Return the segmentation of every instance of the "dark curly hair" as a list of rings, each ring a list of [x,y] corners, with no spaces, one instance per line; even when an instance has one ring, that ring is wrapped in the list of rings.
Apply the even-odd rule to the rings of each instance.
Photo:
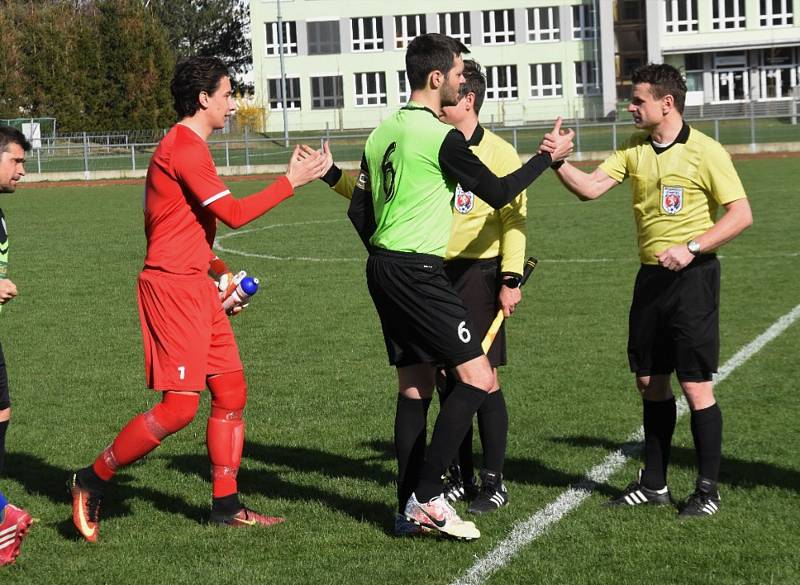
[[[208,57],[196,56],[177,63],[170,88],[174,101],[174,109],[181,119],[195,114],[199,108],[199,94],[204,91],[211,96],[218,88],[223,77],[230,77],[230,71],[221,60],[215,57]]]
[[[417,37],[409,43],[405,57],[406,67],[406,72],[411,90],[418,90],[424,88],[429,74],[434,71],[440,71],[446,75],[454,65],[455,56],[469,53],[469,49],[459,41],[443,34],[435,33],[429,33]]]
[[[640,67],[632,73],[632,84],[648,83],[651,87],[651,92],[656,99],[660,99],[667,95],[672,95],[674,100],[675,107],[678,112],[683,114],[687,89],[686,84],[679,70],[672,66],[667,64],[657,64],[652,63]]]

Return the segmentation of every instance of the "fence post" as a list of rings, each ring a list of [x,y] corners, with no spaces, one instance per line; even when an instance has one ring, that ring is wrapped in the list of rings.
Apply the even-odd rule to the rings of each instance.
[[[512,131],[512,140],[514,149],[517,150],[518,148],[518,143],[517,128],[513,128]]]
[[[131,160],[132,170],[134,171],[136,170],[135,151],[135,144],[131,144]]]
[[[750,146],[751,152],[756,152],[756,138],[755,115],[754,103],[752,100],[749,102],[750,110],[751,142]]]
[[[225,154],[226,166],[229,167],[230,165],[229,145],[229,141],[227,136],[226,135],[225,144]]]
[[[244,134],[245,156],[246,172],[250,173],[250,161],[249,140],[249,136],[248,127],[246,126],[244,130]]]
[[[84,176],[85,180],[89,180],[89,152],[87,132],[83,132],[83,144],[84,166]]]
[[[714,132],[715,136],[714,137],[717,142],[719,142],[719,119],[715,119],[714,122]]]
[[[41,157],[40,155],[41,149],[36,149],[37,163],[37,168],[38,174],[42,174],[41,163]]]
[[[612,150],[616,151],[617,149],[617,126],[616,122],[612,122]]]
[[[792,125],[796,125],[797,123],[798,103],[797,99],[792,101],[792,105],[791,112],[792,110],[791,123]]]
[[[576,153],[581,153],[580,132],[580,122],[579,117],[576,110],[575,117],[575,130],[576,140],[575,144],[576,148]]]

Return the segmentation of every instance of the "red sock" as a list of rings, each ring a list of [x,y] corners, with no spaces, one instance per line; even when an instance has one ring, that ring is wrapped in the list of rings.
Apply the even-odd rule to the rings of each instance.
[[[240,465],[244,439],[244,425],[242,414],[246,401],[246,384],[242,371],[213,376],[207,380],[212,394],[212,406],[207,428],[207,445],[211,466],[213,497],[219,498],[238,493],[237,475]]]
[[[98,456],[93,465],[94,472],[102,479],[106,481],[110,480],[119,468],[127,465],[141,458],[157,447],[163,438],[183,428],[193,419],[199,404],[199,392],[181,393],[168,391],[163,394],[162,401],[147,412],[134,417],[122,430],[110,445]]]

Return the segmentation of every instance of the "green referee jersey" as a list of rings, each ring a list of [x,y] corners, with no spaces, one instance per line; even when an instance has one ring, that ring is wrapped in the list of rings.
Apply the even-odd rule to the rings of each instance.
[[[439,162],[439,156],[442,144],[452,127],[435,118],[430,110],[410,101],[407,106],[399,110],[374,130],[366,141],[365,152],[368,174],[362,170],[357,185],[371,191],[376,227],[369,241],[373,246],[393,251],[418,253],[444,256],[448,241],[452,219],[451,202],[457,181],[445,176]]]
[[[674,245],[684,244],[710,229],[717,219],[718,208],[739,199],[746,198],[746,194],[729,155],[718,142],[685,124],[673,144],[664,149],[657,149],[646,132],[635,132],[627,143],[599,166],[609,177],[619,182],[630,176],[633,190],[633,207],[638,239],[640,259],[643,264],[658,265],[657,254]]]

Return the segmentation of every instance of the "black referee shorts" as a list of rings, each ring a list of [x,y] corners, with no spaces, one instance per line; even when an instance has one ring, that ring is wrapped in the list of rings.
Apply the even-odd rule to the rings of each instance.
[[[636,278],[629,322],[628,356],[631,370],[640,376],[676,373],[679,380],[690,382],[710,381],[718,368],[720,342],[719,336],[720,265],[715,253],[697,256],[690,265],[678,272],[654,265],[642,265]]]
[[[444,266],[446,274],[464,303],[480,340],[484,338],[499,309],[498,298],[501,282],[500,259],[496,257],[488,259],[468,259],[447,261]],[[493,368],[507,364],[505,321],[501,327],[487,355]]]
[[[4,410],[11,407],[6,364],[2,349],[2,345],[0,343],[0,410]]]
[[[371,251],[367,264],[366,274],[369,290],[380,318],[390,364],[401,367],[422,363],[438,364],[453,367],[482,355],[481,339],[475,331],[463,302],[453,288],[444,271],[442,258],[436,256],[380,250]]]

